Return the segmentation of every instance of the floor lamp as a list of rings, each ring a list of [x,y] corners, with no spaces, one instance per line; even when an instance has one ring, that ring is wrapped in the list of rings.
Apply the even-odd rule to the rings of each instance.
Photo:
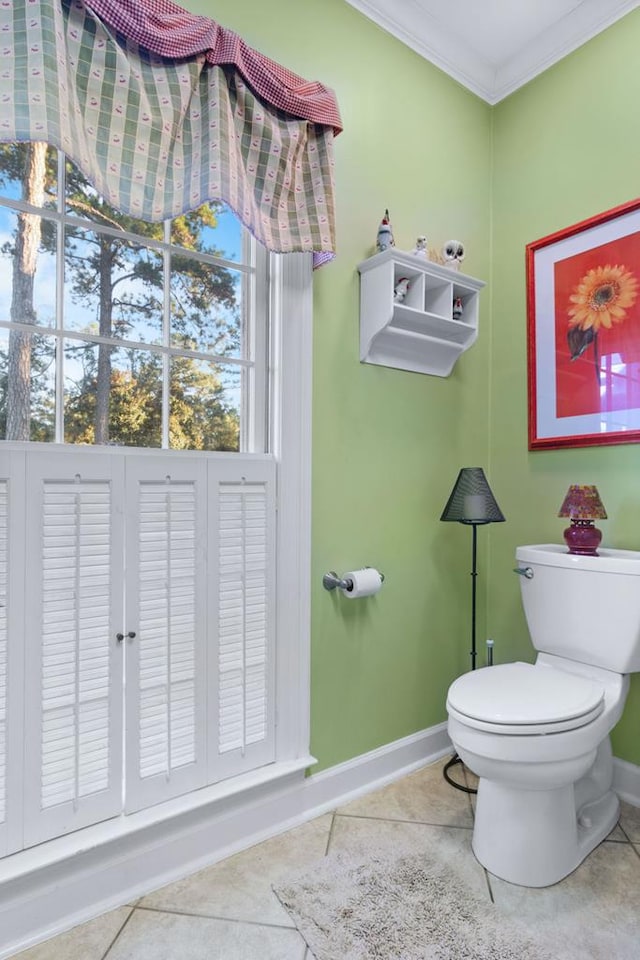
[[[440,518],[441,521],[455,521],[472,527],[472,567],[471,571],[472,585],[471,610],[471,669],[475,671],[477,654],[476,641],[476,592],[477,570],[477,527],[491,522],[504,522],[505,518],[496,501],[481,466],[461,469],[447,503]],[[449,776],[450,767],[463,762],[458,755],[454,754],[444,767],[443,774],[446,781],[455,788],[468,793],[476,793],[476,790],[458,783]]]

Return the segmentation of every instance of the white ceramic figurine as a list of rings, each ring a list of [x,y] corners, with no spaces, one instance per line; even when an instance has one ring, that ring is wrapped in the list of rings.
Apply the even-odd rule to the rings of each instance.
[[[408,278],[402,276],[398,281],[394,289],[394,302],[399,303],[403,302],[408,292],[410,282]]]
[[[417,237],[415,246],[411,253],[424,259],[428,259],[428,244],[426,236],[421,235]]]
[[[456,270],[460,270],[460,265],[465,257],[465,250],[464,246],[460,241],[454,240],[450,240],[445,243],[442,248],[442,255],[445,265]]]
[[[376,243],[377,251],[381,252],[395,245],[392,229],[389,218],[389,211],[387,209],[378,229]]]

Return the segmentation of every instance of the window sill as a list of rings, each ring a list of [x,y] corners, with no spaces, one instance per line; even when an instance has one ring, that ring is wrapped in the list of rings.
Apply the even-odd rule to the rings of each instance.
[[[222,816],[231,805],[257,801],[280,785],[282,781],[301,773],[318,761],[309,754],[295,760],[277,762],[129,815],[122,815],[6,857],[0,861],[0,887],[17,879],[57,866],[87,853],[97,853],[122,840],[144,842],[146,833],[152,834],[159,825],[179,830],[183,821],[210,816]]]

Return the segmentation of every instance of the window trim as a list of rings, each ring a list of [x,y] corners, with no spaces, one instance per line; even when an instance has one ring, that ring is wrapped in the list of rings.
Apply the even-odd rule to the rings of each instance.
[[[277,480],[277,556],[276,595],[278,652],[276,678],[276,760],[291,760],[306,757],[314,764],[316,760],[310,756],[310,653],[311,575],[312,351],[313,279],[311,254],[296,253],[283,255],[270,254],[271,284],[270,309],[272,318],[278,318],[271,325],[272,337],[270,361],[272,370],[270,402],[272,406],[270,446],[279,465]],[[286,698],[280,699],[279,692],[284,689],[290,692]]]

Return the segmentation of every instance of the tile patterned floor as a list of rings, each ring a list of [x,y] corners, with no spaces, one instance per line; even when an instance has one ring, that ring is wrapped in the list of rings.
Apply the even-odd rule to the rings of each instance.
[[[473,799],[443,782],[441,761],[301,826],[144,897],[134,905],[120,908],[16,956],[23,960],[178,960],[314,960],[270,886],[330,852],[361,852],[389,846],[457,859],[473,892],[487,901],[487,909],[514,916],[559,960],[637,960],[640,956],[640,810],[624,804],[618,826],[572,875],[553,887],[537,890],[512,886],[487,873],[475,860],[470,845],[473,822]]]

